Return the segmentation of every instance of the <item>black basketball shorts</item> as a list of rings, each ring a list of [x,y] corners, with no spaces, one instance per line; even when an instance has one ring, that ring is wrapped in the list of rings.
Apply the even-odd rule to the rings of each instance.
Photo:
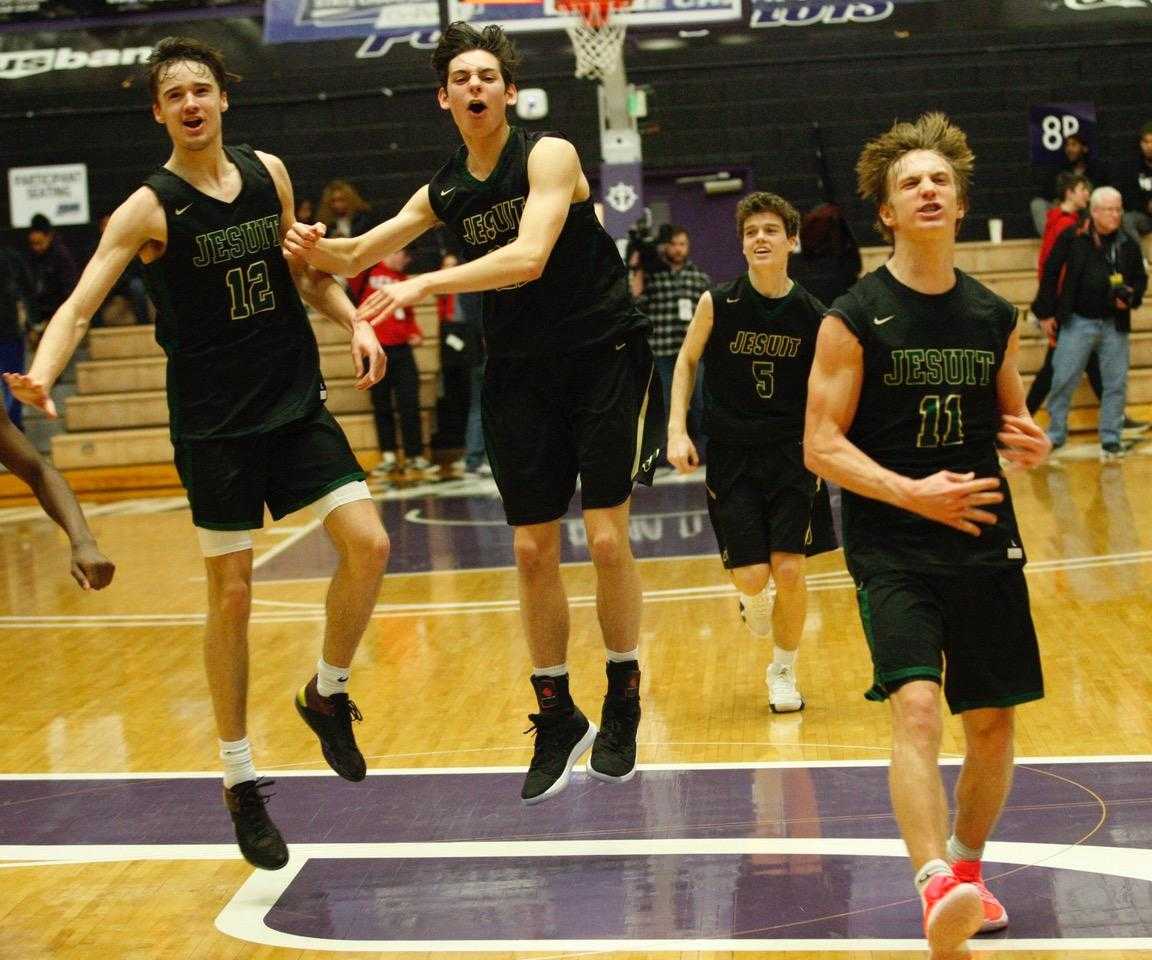
[[[345,484],[365,479],[344,433],[323,404],[304,417],[265,433],[230,439],[185,441],[175,444],[175,464],[188,496],[195,526],[205,529],[223,531],[261,529],[266,503],[274,520],[306,507]]]
[[[710,440],[707,453],[706,486],[709,515],[720,548],[722,561],[726,569],[769,563],[773,551],[811,556],[837,548],[826,486],[804,466],[802,445],[795,441],[753,447]]]
[[[566,357],[488,358],[482,395],[482,418],[488,457],[510,526],[550,522],[565,515],[580,478],[583,510],[614,507],[628,500],[635,481],[650,484],[665,435],[662,391],[644,330]]]
[[[880,702],[913,678],[943,682],[945,697],[952,713],[987,707],[1007,707],[1044,697],[1040,658],[1023,568],[1015,568],[985,569],[971,574],[935,573],[923,570],[878,572],[857,583],[857,600],[874,667],[874,684],[865,697]]]

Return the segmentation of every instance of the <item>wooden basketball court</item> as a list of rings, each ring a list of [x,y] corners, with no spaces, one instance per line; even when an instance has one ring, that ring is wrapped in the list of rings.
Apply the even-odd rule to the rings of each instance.
[[[633,534],[647,596],[641,648],[645,677],[639,777],[620,787],[576,778],[565,793],[538,808],[520,807],[518,771],[530,756],[528,663],[519,631],[515,577],[496,503],[486,485],[457,481],[390,495],[382,505],[396,545],[393,567],[354,669],[353,693],[366,718],[357,733],[373,775],[361,786],[334,778],[289,702],[316,660],[329,557],[307,513],[268,527],[257,539],[250,730],[261,774],[280,778],[273,809],[303,818],[288,838],[305,865],[289,884],[245,865],[227,840],[229,824],[217,796],[215,735],[199,657],[204,588],[196,541],[180,497],[128,500],[93,508],[93,526],[119,571],[111,589],[86,596],[68,578],[66,542],[32,509],[4,509],[1,649],[9,677],[0,754],[0,905],[6,958],[289,958],[343,945],[350,956],[479,952],[530,957],[581,955],[717,957],[748,951],[794,956],[901,957],[916,947],[916,912],[882,787],[888,710],[862,699],[871,671],[841,553],[810,563],[811,612],[799,671],[808,706],[800,715],[770,715],[762,676],[769,654],[744,631],[718,561],[699,545],[707,532],[701,486],[668,480],[635,496]],[[1028,580],[1044,654],[1048,698],[1019,710],[1019,755],[1030,758],[1083,758],[1082,765],[1023,761],[1005,826],[1013,841],[989,856],[1022,892],[1007,903],[1014,925],[982,954],[1052,959],[1079,955],[1059,945],[1062,936],[1094,958],[1148,956],[1152,876],[1152,807],[1145,764],[1108,758],[1152,755],[1152,534],[1152,444],[1142,444],[1123,462],[1099,464],[1090,445],[1074,447],[1054,465],[1011,480],[1031,561]],[[564,567],[573,609],[571,659],[574,695],[591,715],[604,688],[591,565],[575,560]],[[246,916],[275,907],[279,914],[326,918],[305,938],[250,942]],[[618,866],[566,895],[562,878],[533,874],[553,848],[579,874],[589,857]],[[838,933],[828,918],[857,913],[885,917],[891,938]],[[873,869],[900,878],[902,905],[866,902]],[[553,945],[517,923],[579,931],[584,913],[594,940],[557,934]],[[324,907],[293,888],[317,884],[345,892]],[[960,726],[950,721],[943,749],[955,757],[962,750]],[[1095,851],[1092,865],[1059,869],[1080,847]],[[568,527],[566,558],[580,556],[579,523]],[[409,888],[389,863],[417,865]],[[836,843],[863,843],[855,858],[838,857]],[[624,916],[605,918],[601,902],[623,904]],[[308,874],[315,862],[337,872],[326,881]],[[735,901],[728,938],[719,935],[724,911]],[[1140,854],[1144,869],[1125,872],[1121,859]],[[703,930],[698,949],[675,933]],[[618,863],[595,844],[620,843]],[[638,922],[648,933],[620,942]],[[1048,925],[1044,936],[1015,937]]]

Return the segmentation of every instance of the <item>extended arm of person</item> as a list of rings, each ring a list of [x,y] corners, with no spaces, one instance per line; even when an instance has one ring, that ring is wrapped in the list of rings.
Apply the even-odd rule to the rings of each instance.
[[[386,356],[370,326],[357,320],[354,307],[339,283],[330,275],[312,266],[299,257],[289,256],[287,262],[297,288],[304,302],[327,318],[343,327],[351,336],[351,350],[356,389],[367,390],[382,378],[386,368]],[[293,229],[295,204],[291,181],[283,162],[274,155],[257,152],[272,176],[282,208],[281,222],[282,240]]]
[[[512,242],[466,263],[416,276],[402,282],[383,286],[361,303],[358,313],[363,319],[374,320],[395,310],[412,305],[434,294],[483,291],[513,286],[534,280],[542,274],[566,220],[581,171],[575,148],[567,141],[556,138],[544,138],[535,146],[528,160],[529,193],[521,215],[517,236]]]
[[[48,323],[28,374],[4,374],[11,392],[22,402],[42,409],[53,418],[58,413],[50,396],[52,387],[86,333],[92,316],[98,310],[129,263],[150,240],[165,240],[166,232],[163,210],[153,191],[143,186],[113,213],[97,248],[75,288]]]
[[[39,454],[22,432],[14,426],[0,404],[0,462],[29,486],[47,514],[66,532],[71,543],[71,575],[82,588],[100,590],[111,582],[115,568],[112,562],[102,554],[71,489],[58,471]]]
[[[1026,395],[1019,372],[1018,363],[1020,333],[1018,326],[1010,336],[1003,361],[997,373],[997,399],[1002,418],[1001,430],[996,434],[1001,446],[1001,455],[1012,464],[1028,469],[1034,468],[1044,462],[1051,450],[1051,443],[1045,432],[1036,424],[1026,407]]]
[[[700,298],[676,360],[671,388],[668,427],[668,461],[681,473],[691,473],[699,466],[699,454],[687,433],[687,415],[700,361],[713,329],[714,313],[711,293],[706,291]]]
[[[959,474],[946,470],[915,480],[884,468],[847,439],[847,434],[856,416],[863,380],[863,348],[840,318],[828,314],[821,323],[809,385],[804,440],[805,464],[813,473],[858,494],[890,504],[970,534],[979,536],[981,524],[995,524],[996,516],[980,507],[1003,501],[998,477],[975,478],[973,473]]]
[[[324,238],[325,224],[293,223],[284,238],[284,248],[290,257],[298,257],[317,269],[333,275],[351,277],[380,262],[383,258],[404,248],[439,222],[429,200],[428,189],[427,185],[420,188],[397,214],[362,235],[351,238]]]

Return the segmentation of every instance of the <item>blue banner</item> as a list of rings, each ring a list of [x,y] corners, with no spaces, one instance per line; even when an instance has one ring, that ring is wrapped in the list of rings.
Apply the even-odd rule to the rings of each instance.
[[[1033,105],[1029,112],[1029,138],[1032,162],[1037,165],[1059,166],[1065,161],[1064,146],[1067,137],[1075,133],[1088,147],[1091,155],[1095,155],[1097,144],[1097,124],[1094,104],[1086,102],[1069,102],[1060,104],[1045,104]]]
[[[641,162],[611,164],[603,163],[600,169],[600,187],[604,226],[611,237],[618,241],[627,237],[629,231],[643,213],[643,175]]]
[[[264,41],[271,43],[340,39],[372,36],[374,40],[393,38],[430,42],[439,29],[438,5],[434,0],[265,0]]]

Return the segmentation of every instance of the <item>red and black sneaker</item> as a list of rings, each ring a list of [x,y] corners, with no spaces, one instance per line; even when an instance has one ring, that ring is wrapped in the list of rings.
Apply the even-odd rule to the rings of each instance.
[[[285,866],[289,857],[288,850],[281,834],[268,815],[266,808],[270,795],[260,793],[276,781],[259,778],[235,784],[232,788],[225,787],[222,794],[234,826],[237,842],[244,859],[252,865],[265,870],[277,870]]]
[[[319,739],[324,757],[332,769],[341,777],[358,783],[366,778],[366,763],[356,743],[351,722],[363,720],[359,710],[346,694],[337,694],[327,697],[321,696],[317,690],[317,679],[315,675],[299,692],[294,701],[298,713]]]
[[[973,884],[960,881],[951,872],[935,874],[921,892],[924,931],[929,943],[931,960],[953,960],[969,956],[965,942],[980,929],[983,917],[980,894]]]

